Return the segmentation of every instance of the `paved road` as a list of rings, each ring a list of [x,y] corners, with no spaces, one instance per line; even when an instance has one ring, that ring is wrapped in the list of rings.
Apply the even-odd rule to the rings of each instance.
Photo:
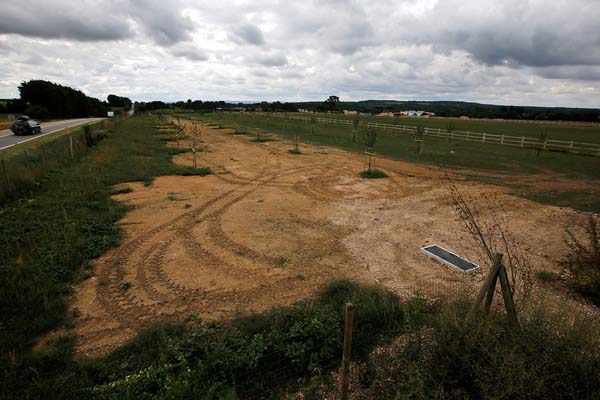
[[[0,131],[0,151],[17,145],[23,143],[40,138],[65,129],[92,121],[98,120],[102,118],[83,118],[81,119],[75,119],[45,123],[41,124],[41,134],[21,136],[15,136],[9,129]]]

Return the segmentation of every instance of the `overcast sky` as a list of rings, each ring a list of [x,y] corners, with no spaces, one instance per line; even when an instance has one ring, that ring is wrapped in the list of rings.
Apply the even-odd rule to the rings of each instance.
[[[501,104],[600,107],[600,0],[318,0],[285,1],[97,0],[0,0],[0,98],[18,97],[17,87],[22,80],[44,79],[81,89],[89,95],[103,99],[110,93],[127,96],[135,100],[279,100],[284,101],[323,100],[330,95],[338,95],[343,101],[369,99],[424,100],[462,100]]]

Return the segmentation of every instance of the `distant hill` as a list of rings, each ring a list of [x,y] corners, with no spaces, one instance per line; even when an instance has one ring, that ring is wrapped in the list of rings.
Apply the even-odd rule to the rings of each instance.
[[[493,118],[539,120],[566,120],[577,121],[600,122],[600,109],[582,108],[552,107],[518,106],[508,106],[456,101],[406,101],[384,100],[367,100],[355,102],[340,102],[337,110],[354,110],[367,113],[374,113],[410,110],[421,110],[435,113],[437,116],[454,117],[466,116],[474,118]],[[297,102],[292,104],[298,108],[326,111],[326,107],[323,102]]]

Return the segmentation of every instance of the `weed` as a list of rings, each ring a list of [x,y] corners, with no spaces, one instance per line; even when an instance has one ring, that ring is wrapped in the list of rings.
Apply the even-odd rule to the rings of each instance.
[[[361,172],[360,175],[362,178],[371,179],[376,179],[385,178],[389,176],[384,172],[380,170],[376,169],[371,169],[371,171],[370,172],[366,170]]]
[[[132,284],[129,282],[123,282],[119,287],[124,290],[127,290],[132,287]]]
[[[209,175],[213,173],[210,167],[192,168],[194,167],[184,167],[178,166],[174,171],[176,175],[185,176],[205,176]]]
[[[567,229],[567,234],[569,238],[569,253],[563,262],[564,267],[571,273],[575,289],[582,294],[587,297],[600,307],[600,226],[593,214],[590,214],[586,224],[583,228],[586,236],[587,243],[579,238],[573,231]]]
[[[284,269],[288,263],[288,259],[286,257],[280,256],[282,257],[278,257],[277,262],[277,266],[282,269]]]
[[[193,149],[189,148],[185,148],[177,149],[169,148],[168,153],[168,154],[172,156],[175,155],[187,153],[191,153]],[[196,150],[197,152],[202,151],[202,150],[197,148]]]
[[[558,276],[555,272],[543,270],[540,270],[535,273],[535,275],[539,281],[546,283],[553,283],[557,281],[558,277]]]
[[[184,209],[187,209],[192,207],[192,205],[187,203],[184,205]]]
[[[297,274],[295,277],[295,279],[301,281],[305,281],[306,279],[304,275],[302,274]]]
[[[292,149],[288,150],[288,153],[293,154],[297,154],[295,155],[302,154],[300,150],[296,149]]]
[[[252,142],[256,142],[260,143],[267,142],[275,141],[275,139],[267,137],[259,137],[261,138],[256,137],[250,140]]]
[[[114,189],[109,192],[111,196],[117,195],[120,194],[125,194],[133,192],[133,189],[129,187],[124,187],[126,188]]]
[[[173,192],[169,192],[167,195],[167,199],[170,201],[175,201],[176,199]]]

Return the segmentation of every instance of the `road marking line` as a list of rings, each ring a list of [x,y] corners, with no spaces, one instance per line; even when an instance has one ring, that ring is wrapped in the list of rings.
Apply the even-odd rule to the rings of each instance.
[[[56,132],[78,126],[87,122],[92,122],[97,120],[85,120],[87,121],[80,122],[76,124],[66,127],[62,128],[49,132],[39,135],[33,137],[4,147],[0,148],[0,151],[14,146],[20,144],[31,141]]]
[[[41,124],[39,125],[43,128],[46,128],[54,125],[61,124],[68,122],[80,121],[82,119],[74,119],[72,120],[67,120],[57,121],[46,123]],[[0,138],[7,137],[13,135],[15,135],[11,132],[4,135],[0,135]]]

